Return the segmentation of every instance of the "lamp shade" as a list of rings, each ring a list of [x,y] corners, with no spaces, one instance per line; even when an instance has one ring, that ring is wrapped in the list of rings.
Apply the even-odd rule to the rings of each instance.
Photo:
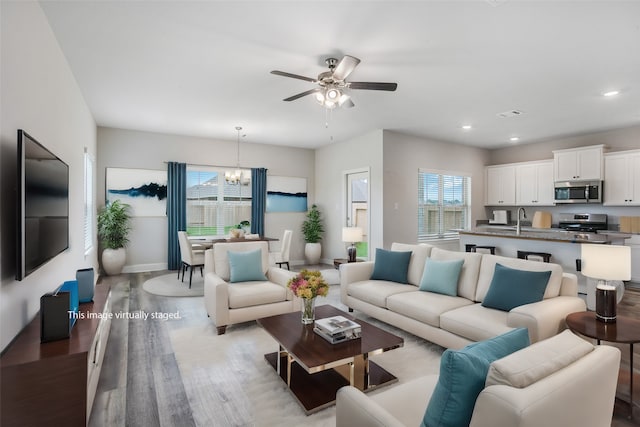
[[[363,238],[363,232],[362,228],[358,227],[342,227],[342,241],[345,242],[353,243],[357,242],[361,242]]]
[[[598,244],[581,244],[582,273],[583,275],[591,278],[610,281],[613,280],[630,280],[631,276],[631,247],[627,246]]]

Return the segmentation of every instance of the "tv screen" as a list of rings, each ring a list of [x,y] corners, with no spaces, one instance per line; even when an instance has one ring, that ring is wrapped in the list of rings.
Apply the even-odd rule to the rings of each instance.
[[[69,166],[61,160],[24,131],[18,129],[18,161],[17,240],[17,260],[16,279],[20,280],[69,247],[68,197],[69,179]]]

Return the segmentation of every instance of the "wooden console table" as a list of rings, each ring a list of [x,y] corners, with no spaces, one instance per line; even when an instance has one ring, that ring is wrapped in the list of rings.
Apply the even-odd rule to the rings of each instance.
[[[86,426],[90,415],[111,323],[110,289],[108,285],[100,284],[95,286],[94,302],[80,304],[79,311],[81,315],[72,330],[70,338],[46,343],[40,343],[40,318],[39,314],[22,330],[13,342],[9,345],[0,359],[0,394],[1,406],[0,425],[12,426],[23,425],[49,425]]]

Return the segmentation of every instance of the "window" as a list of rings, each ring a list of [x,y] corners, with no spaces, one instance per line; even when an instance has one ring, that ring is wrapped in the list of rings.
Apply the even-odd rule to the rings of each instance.
[[[418,241],[423,241],[457,237],[457,233],[451,229],[469,228],[471,215],[470,214],[471,204],[470,199],[471,177],[439,172],[420,170],[418,188]]]
[[[93,248],[94,208],[94,189],[93,166],[93,160],[87,152],[85,147],[84,160],[84,247],[85,255]]]
[[[252,191],[250,181],[246,179],[235,180],[234,183],[228,183],[225,179],[225,169],[196,166],[187,166],[186,195],[187,234],[198,236],[218,236],[227,235],[232,227],[243,221],[251,221],[251,195]],[[243,177],[250,177],[251,170],[241,170]]]

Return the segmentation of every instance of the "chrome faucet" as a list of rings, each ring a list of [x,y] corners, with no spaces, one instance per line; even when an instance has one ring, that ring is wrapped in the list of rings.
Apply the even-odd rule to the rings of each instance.
[[[519,207],[517,211],[517,215],[516,234],[518,237],[521,233],[521,217],[520,212],[521,210],[523,214],[523,218],[526,218],[526,212],[524,208],[523,207]]]

